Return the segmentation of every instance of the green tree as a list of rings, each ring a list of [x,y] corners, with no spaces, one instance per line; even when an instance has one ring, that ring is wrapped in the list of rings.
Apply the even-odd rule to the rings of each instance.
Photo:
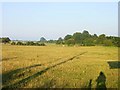
[[[114,45],[115,46],[120,47],[120,37],[112,37],[112,41]]]
[[[2,43],[4,43],[5,44],[10,42],[11,40],[7,37],[3,37],[2,39]]]
[[[24,44],[20,41],[19,41],[15,44],[18,45],[22,45]]]
[[[63,40],[60,36],[56,42],[56,44],[63,44]]]
[[[12,40],[11,45],[15,45],[17,44],[13,41]]]
[[[48,40],[47,43],[56,43],[56,40]]]
[[[103,45],[106,46],[113,46],[112,40],[109,40],[107,39],[103,41]]]
[[[105,34],[101,34],[100,36],[99,34],[99,39],[105,39],[106,37],[106,35]]]
[[[82,33],[82,35],[85,39],[86,38],[90,37],[90,35],[88,31],[84,30]]]
[[[94,34],[93,36],[94,38],[98,38],[97,34]]]
[[[84,46],[95,46],[94,41],[92,38],[88,38],[84,40],[83,43]]]
[[[81,33],[79,32],[77,32],[73,34],[73,38],[75,42],[75,44],[80,44],[82,40],[81,39]]]
[[[42,43],[38,46],[47,46],[43,43]]]
[[[72,38],[72,35],[66,35],[64,38],[65,42],[66,41]]]
[[[26,41],[26,45],[34,45],[36,44],[32,41],[28,41],[27,43]]]
[[[106,38],[105,34],[101,34],[101,36],[100,34],[97,40],[97,44],[103,45],[104,44],[104,40],[106,40]]]
[[[75,40],[71,38],[72,39],[67,40],[66,43],[68,46],[72,46],[75,45]]]

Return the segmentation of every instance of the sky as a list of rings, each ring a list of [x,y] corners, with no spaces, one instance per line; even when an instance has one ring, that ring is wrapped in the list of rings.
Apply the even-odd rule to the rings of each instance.
[[[83,32],[83,30],[85,30],[89,31],[90,34],[94,34],[94,33],[98,35],[103,34],[114,36],[118,36],[118,3],[116,2],[69,2],[22,2],[17,3],[13,2],[2,3],[2,23],[3,27],[2,36],[7,36],[11,38],[9,39],[16,40],[40,40],[40,37],[45,37],[47,40],[52,39],[57,39],[60,37],[64,38],[63,37],[68,34],[72,34],[76,32]]]

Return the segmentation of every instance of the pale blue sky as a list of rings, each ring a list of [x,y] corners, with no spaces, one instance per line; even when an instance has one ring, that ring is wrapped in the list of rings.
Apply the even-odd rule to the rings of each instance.
[[[2,35],[4,36],[8,36],[12,39],[27,40],[39,40],[42,36],[46,38],[47,39],[56,39],[60,37],[64,37],[67,34],[72,34],[75,32],[81,32],[86,29],[88,31],[92,34],[96,33],[97,34],[99,35],[103,33],[107,35],[112,35],[117,36],[118,34],[118,3],[116,2],[107,2],[99,3],[95,2],[87,3],[76,3],[65,2],[63,3],[55,3],[51,2],[47,3],[38,2],[34,3],[33,2],[29,3],[30,2],[22,3],[14,3],[10,2],[12,3],[4,3],[2,8],[3,10],[3,28]]]

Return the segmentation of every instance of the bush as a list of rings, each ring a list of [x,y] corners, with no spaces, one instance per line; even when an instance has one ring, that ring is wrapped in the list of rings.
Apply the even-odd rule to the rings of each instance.
[[[25,45],[21,42],[19,41],[15,44],[18,45]]]
[[[35,45],[35,43],[31,41],[26,42],[26,45]]]
[[[111,40],[104,40],[103,43],[104,46],[113,46],[113,44]]]
[[[15,45],[16,43],[15,42],[11,42],[11,45]]]
[[[47,46],[43,43],[41,43],[40,46]]]
[[[18,41],[20,42],[14,43],[16,42],[12,42],[11,45],[21,45],[34,46],[47,46],[43,43],[39,43],[39,42],[34,43],[33,41],[29,41],[25,43]]]
[[[7,37],[3,37],[1,41],[3,41],[1,42],[5,44],[10,42],[11,40]]]
[[[74,39],[70,39],[65,42],[65,44],[69,45],[67,46],[71,46],[75,45],[75,43]]]

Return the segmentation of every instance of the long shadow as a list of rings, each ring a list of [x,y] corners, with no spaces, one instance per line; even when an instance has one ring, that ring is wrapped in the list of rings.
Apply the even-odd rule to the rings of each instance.
[[[14,57],[10,58],[2,58],[1,62],[2,61],[5,61],[13,59],[16,59],[18,57]]]
[[[23,71],[27,69],[30,69],[34,67],[41,66],[41,64],[36,64],[31,66],[30,66],[22,68],[21,68],[7,72],[8,73],[3,73],[2,76],[2,83],[3,85],[10,81],[10,80],[14,80],[13,79],[26,75],[23,73],[21,73],[15,77],[16,76],[12,76],[17,74],[18,74],[18,73]]]
[[[67,60],[63,61],[59,63],[46,68],[47,69],[41,70],[41,71],[34,74],[33,75],[23,79],[18,82],[15,83],[8,86],[2,88],[15,88],[20,87],[18,88],[25,86],[27,83],[28,82],[37,77],[40,75],[41,75],[51,69],[57,66],[72,60],[78,56],[81,55],[85,54],[87,52],[84,52],[82,53],[72,57]]]
[[[106,83],[106,78],[105,74],[101,71],[99,75],[96,80],[97,84],[96,86],[96,90],[107,90],[106,85],[105,81]]]
[[[90,79],[89,82],[89,84],[87,88],[89,88],[86,90],[91,90],[92,86],[92,79]]]
[[[42,64],[43,65],[51,63],[58,61],[59,61],[66,58],[67,57],[61,57],[63,58],[59,58],[49,62]],[[83,52],[86,53],[88,52]],[[76,58],[78,58],[77,56]],[[79,56],[79,55],[78,54],[78,56]]]
[[[120,61],[110,61],[106,62],[109,64],[110,69],[119,69],[120,67]]]

